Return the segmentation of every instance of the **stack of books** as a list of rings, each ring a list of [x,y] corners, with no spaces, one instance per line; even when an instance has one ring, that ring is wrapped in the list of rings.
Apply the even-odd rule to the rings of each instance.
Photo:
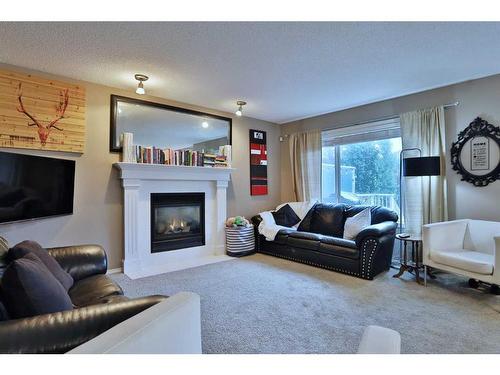
[[[159,164],[179,166],[204,166],[204,154],[198,151],[186,150],[174,150],[170,148],[164,149],[148,146],[144,146],[134,145],[134,149],[137,163],[154,164]]]
[[[131,152],[127,149],[127,153],[124,152],[124,161],[133,163],[152,164],[159,164],[177,166],[219,167],[230,167],[230,158],[227,156],[230,155],[230,148],[223,151],[227,154],[218,153],[216,154],[211,154],[198,151],[188,150],[175,150],[170,148],[162,149],[150,146],[131,145]]]

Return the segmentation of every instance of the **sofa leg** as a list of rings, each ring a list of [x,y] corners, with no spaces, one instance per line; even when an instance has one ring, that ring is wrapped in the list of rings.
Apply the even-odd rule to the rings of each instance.
[[[424,265],[424,286],[427,287],[427,278],[428,274],[427,267],[428,266]]]

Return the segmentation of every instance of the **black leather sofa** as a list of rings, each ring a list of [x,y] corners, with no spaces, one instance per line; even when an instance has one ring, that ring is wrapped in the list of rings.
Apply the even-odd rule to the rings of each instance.
[[[380,273],[389,269],[391,262],[398,217],[396,213],[388,209],[378,206],[370,207],[372,224],[360,232],[354,241],[343,239],[344,225],[347,218],[355,215],[370,206],[338,204],[316,204],[305,217],[300,225],[300,231],[284,229],[279,231],[274,241],[267,241],[264,236],[260,235],[257,229],[262,219],[259,215],[252,217],[256,232],[256,250],[261,253],[272,255],[328,269],[366,279],[371,280]]]
[[[120,286],[107,276],[107,258],[104,249],[97,245],[83,245],[48,249],[49,253],[55,258],[65,271],[69,273],[74,279],[74,284],[68,292],[74,306],[73,310],[41,315],[19,319],[9,319],[0,321],[0,353],[64,353],[89,340],[123,321],[164,300],[165,296],[151,296],[133,299],[125,297]],[[2,301],[0,296],[0,309],[2,306]]]

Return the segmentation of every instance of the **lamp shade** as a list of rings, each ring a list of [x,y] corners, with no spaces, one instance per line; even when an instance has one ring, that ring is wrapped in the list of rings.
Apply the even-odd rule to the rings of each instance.
[[[407,158],[403,159],[403,176],[437,176],[441,174],[440,161],[440,156],[432,156],[430,157],[415,157]]]

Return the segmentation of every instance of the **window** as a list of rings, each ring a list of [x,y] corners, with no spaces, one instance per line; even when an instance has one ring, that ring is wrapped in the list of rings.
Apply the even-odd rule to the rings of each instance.
[[[399,157],[401,149],[401,141],[399,123],[399,119],[393,119],[326,131],[322,132],[322,201],[329,203],[341,203],[371,205],[381,205],[399,213]]]

